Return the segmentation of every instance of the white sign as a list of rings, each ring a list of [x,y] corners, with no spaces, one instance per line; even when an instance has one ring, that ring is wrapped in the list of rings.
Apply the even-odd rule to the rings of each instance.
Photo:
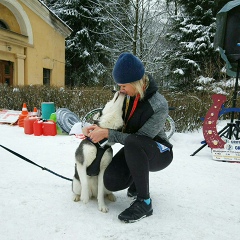
[[[224,161],[240,162],[240,151],[231,151],[223,149],[212,149],[212,154],[213,160]]]
[[[20,114],[21,114],[21,111],[9,110],[1,110],[0,113],[0,123],[8,123],[13,124],[17,122]]]

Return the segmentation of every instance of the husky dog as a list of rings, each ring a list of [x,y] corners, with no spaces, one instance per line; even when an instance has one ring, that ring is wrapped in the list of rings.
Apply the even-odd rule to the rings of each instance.
[[[75,167],[75,174],[73,178],[72,186],[72,190],[74,194],[74,201],[81,201],[86,204],[92,196],[98,199],[98,207],[100,211],[104,212],[108,212],[108,209],[103,198],[106,197],[111,201],[115,201],[116,199],[112,192],[108,191],[105,187],[103,182],[103,178],[104,172],[106,168],[112,160],[113,152],[111,146],[112,144],[108,142],[102,147],[99,143],[95,144],[91,142],[89,138],[82,140],[75,153],[75,158],[76,162]],[[96,124],[103,128],[116,129],[120,129],[123,125],[122,112],[122,108],[125,95],[117,91],[114,95],[113,99],[108,102],[103,109],[101,114],[99,114]],[[92,174],[88,174],[88,170],[97,160],[97,154],[99,161],[98,167],[99,172]],[[99,156],[99,151],[103,149],[103,154]],[[103,148],[107,148],[104,152]]]

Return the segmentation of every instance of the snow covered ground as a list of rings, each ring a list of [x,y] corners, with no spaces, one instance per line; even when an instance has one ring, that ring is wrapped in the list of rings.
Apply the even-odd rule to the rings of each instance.
[[[174,160],[170,166],[163,171],[150,174],[150,188],[154,211],[153,215],[136,223],[126,224],[119,221],[117,217],[119,213],[129,206],[132,200],[126,196],[126,190],[115,193],[117,201],[113,203],[108,201],[109,213],[102,213],[98,209],[96,200],[92,200],[87,204],[72,202],[71,181],[60,178],[29,163],[17,157],[0,147],[0,233],[0,240],[71,240],[82,239],[131,240],[136,239],[145,240],[149,239],[160,240],[240,240],[240,164],[214,161],[211,155],[211,151],[207,146],[194,156],[189,156],[202,145],[199,143],[203,140],[202,131],[191,133],[175,133],[171,139],[174,149]],[[60,135],[51,137],[42,136],[38,137],[24,134],[23,128],[16,126],[0,125],[0,144],[28,158],[36,163],[71,179],[74,171],[74,152],[80,141],[76,136]],[[120,145],[115,145],[114,150],[118,149]]]

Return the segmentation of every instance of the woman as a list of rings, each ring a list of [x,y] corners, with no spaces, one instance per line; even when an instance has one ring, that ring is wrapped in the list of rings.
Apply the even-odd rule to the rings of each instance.
[[[128,188],[127,196],[135,197],[134,202],[124,211],[118,217],[121,221],[128,222],[134,222],[153,214],[152,203],[149,191],[149,171],[158,171],[167,167],[173,159],[172,146],[169,142],[164,131],[164,126],[168,113],[168,105],[166,99],[158,92],[158,88],[155,82],[152,78],[145,75],[145,70],[142,62],[137,57],[130,53],[122,53],[119,57],[114,67],[113,74],[114,81],[118,84],[122,93],[127,94],[123,106],[123,112],[124,126],[121,132],[110,129],[104,129],[94,125],[87,128],[88,136],[94,142],[98,142],[105,138],[114,143],[119,143],[125,145],[115,155],[106,170],[104,176],[104,183],[106,188],[111,191],[117,191]]]

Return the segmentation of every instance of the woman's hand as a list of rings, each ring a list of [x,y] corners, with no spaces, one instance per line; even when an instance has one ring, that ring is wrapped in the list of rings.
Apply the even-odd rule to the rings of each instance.
[[[94,124],[95,125],[92,125],[88,127],[87,127],[83,130],[85,135],[89,137],[92,141],[92,142],[96,143],[100,141],[105,138],[108,138],[108,129],[102,128]]]

